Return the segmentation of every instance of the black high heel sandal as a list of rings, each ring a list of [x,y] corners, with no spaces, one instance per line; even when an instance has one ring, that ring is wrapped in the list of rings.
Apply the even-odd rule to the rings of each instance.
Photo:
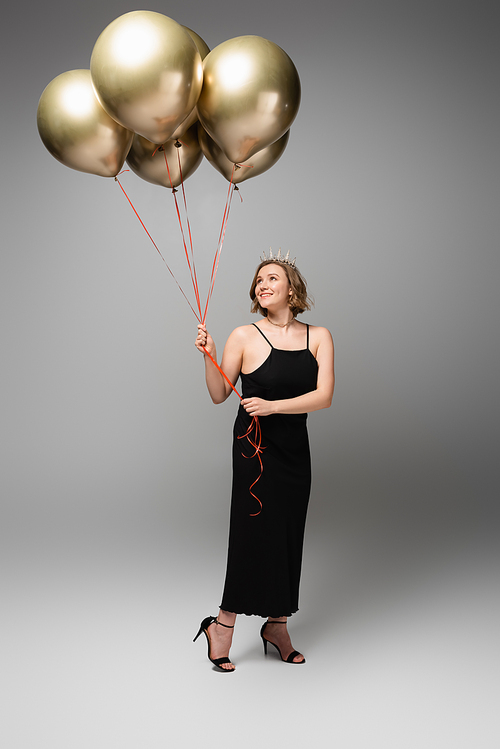
[[[288,663],[292,663],[296,665],[305,663],[305,658],[302,653],[295,650],[285,659],[284,659],[278,646],[274,643],[264,637],[264,633],[266,626],[270,623],[286,624],[286,621],[271,621],[273,622],[266,621],[263,625],[260,631],[260,635],[262,639],[264,648],[265,655],[267,655],[267,645],[268,643],[274,646],[278,652],[282,661]],[[295,661],[293,660],[297,655],[302,655],[303,661]]]
[[[235,671],[234,665],[228,657],[223,657],[215,659],[211,658],[211,644],[208,632],[208,627],[213,623],[215,623],[226,628],[233,629],[235,625],[226,625],[218,621],[216,617],[209,616],[202,621],[198,632],[193,640],[194,643],[203,631],[207,639],[208,653],[208,658],[218,669],[226,673]],[[229,669],[222,668],[222,664],[230,664],[234,667]]]

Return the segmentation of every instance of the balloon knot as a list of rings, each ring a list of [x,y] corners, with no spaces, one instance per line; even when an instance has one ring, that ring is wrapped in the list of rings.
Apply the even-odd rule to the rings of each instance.
[[[239,191],[239,187],[236,185],[234,185],[234,189],[235,191]]]
[[[237,170],[241,168],[241,165],[237,164],[234,165],[235,170]]]
[[[160,145],[156,150],[160,152],[164,152],[164,146],[162,145]]]
[[[172,194],[174,194],[178,192],[179,191],[175,188],[172,188]]]
[[[174,144],[174,145],[176,148],[180,148],[182,147],[182,143],[178,140],[176,140]]]

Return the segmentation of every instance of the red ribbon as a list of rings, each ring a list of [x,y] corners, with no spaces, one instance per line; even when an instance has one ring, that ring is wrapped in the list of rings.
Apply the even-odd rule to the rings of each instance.
[[[118,178],[119,174],[115,178],[115,180],[119,185],[135,214],[161,258],[188,304],[196,318],[201,321],[194,309],[185,293],[176,278],[173,272],[167,263],[164,257],[146,227],[140,216]],[[122,170],[126,172],[130,170]],[[123,172],[118,173],[122,174]]]
[[[178,161],[189,241],[189,251],[187,244],[180,211],[176,195],[176,191],[173,187],[166,153],[163,148],[166,167],[174,199],[185,255],[189,270],[198,312],[195,310],[145,225],[117,176],[115,178],[132,209],[188,304],[196,318],[201,324],[205,324],[209,303],[213,293],[221,253],[227,226],[233,193],[236,188],[232,181],[235,168],[234,164],[228,190],[218,242],[213,261],[209,287],[203,314],[195,265],[192,235],[188,216],[187,203],[184,187],[180,157],[178,152]],[[250,514],[253,517],[259,515],[262,509],[262,503],[252,490],[261,477],[263,470],[263,465],[261,455],[264,449],[261,443],[262,438],[260,422],[257,416],[253,416],[249,428],[245,434],[237,437],[240,439],[247,439],[254,451],[252,455],[248,456],[241,454],[246,458],[258,458],[260,469],[259,474],[249,488],[250,495],[255,498],[260,507],[259,512]],[[227,376],[204,346],[203,350],[241,401],[243,399]]]

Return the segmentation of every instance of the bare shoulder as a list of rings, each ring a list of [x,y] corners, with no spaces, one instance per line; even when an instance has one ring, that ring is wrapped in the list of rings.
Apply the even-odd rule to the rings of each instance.
[[[226,345],[233,347],[244,347],[249,340],[252,335],[253,327],[250,323],[249,325],[245,325],[236,327],[231,333],[228,338]]]
[[[310,325],[309,330],[310,349],[312,353],[318,361],[333,360],[334,354],[333,340],[330,332],[327,328],[318,326]]]
[[[332,336],[330,332],[327,328],[319,326],[311,325],[309,326],[310,332],[311,343],[312,342],[318,345],[326,343],[333,345],[333,341]]]

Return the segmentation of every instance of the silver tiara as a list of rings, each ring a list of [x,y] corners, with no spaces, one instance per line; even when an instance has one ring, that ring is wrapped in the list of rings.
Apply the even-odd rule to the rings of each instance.
[[[296,257],[292,260],[289,259],[290,251],[287,252],[286,256],[282,255],[280,247],[277,254],[273,255],[272,249],[270,247],[269,255],[267,258],[265,252],[263,254],[260,258],[262,262],[269,261],[273,261],[284,264],[288,265],[295,268]]]

